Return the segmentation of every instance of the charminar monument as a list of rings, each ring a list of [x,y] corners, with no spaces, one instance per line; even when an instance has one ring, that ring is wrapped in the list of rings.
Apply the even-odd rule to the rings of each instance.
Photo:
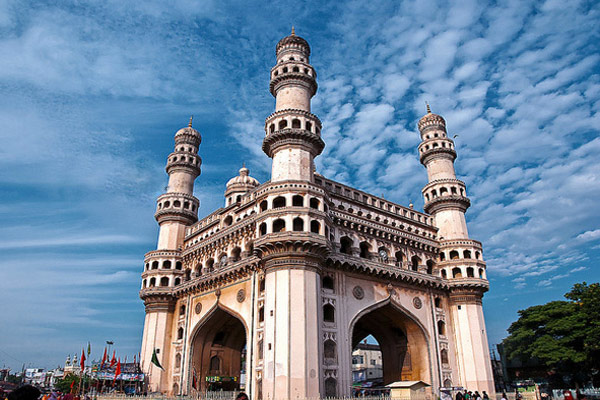
[[[423,187],[424,213],[328,179],[315,171],[314,160],[324,149],[319,118],[311,112],[311,99],[317,91],[316,72],[309,62],[310,45],[293,32],[276,45],[276,64],[270,71],[270,92],[275,98],[275,111],[266,118],[262,149],[272,160],[271,180],[261,184],[244,168],[225,185],[225,205],[198,221],[199,200],[193,195],[194,181],[201,174],[200,133],[190,125],[176,132],[174,151],[167,157],[168,188],[157,200],[155,217],[159,225],[158,248],[145,254],[140,295],[146,311],[141,354],[142,368],[148,377],[149,390],[172,395],[192,395],[198,391],[244,389],[252,399],[297,398],[351,395],[352,384],[351,352],[369,334],[377,340],[382,350],[384,384],[400,381],[424,381],[430,395],[438,395],[441,387],[456,386],[495,393],[481,298],[489,288],[481,243],[469,237],[464,215],[470,204],[464,183],[454,175],[455,145],[447,135],[445,119],[429,111],[417,122],[421,138],[417,153],[428,174],[428,183]]]

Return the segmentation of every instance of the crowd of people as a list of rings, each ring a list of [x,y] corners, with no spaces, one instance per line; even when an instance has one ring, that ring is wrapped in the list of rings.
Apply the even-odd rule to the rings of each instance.
[[[455,396],[455,400],[490,400],[489,395],[485,392],[487,391],[482,391],[482,395],[477,391],[474,392],[470,391],[464,390],[464,392],[458,391]]]

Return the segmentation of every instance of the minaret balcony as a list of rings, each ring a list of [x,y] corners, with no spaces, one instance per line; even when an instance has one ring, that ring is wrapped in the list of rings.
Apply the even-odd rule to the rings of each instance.
[[[309,232],[303,232],[285,231],[266,234],[256,239],[254,243],[254,250],[255,254],[259,255],[263,261],[273,266],[288,266],[295,263],[297,268],[311,268],[320,269],[320,263],[332,252],[333,247],[327,238],[320,234]]]
[[[465,196],[458,194],[445,193],[445,194],[434,197],[426,201],[424,205],[424,211],[429,214],[434,214],[442,210],[453,209],[457,209],[464,213],[470,206],[470,200]]]
[[[272,68],[270,75],[272,81],[284,75],[291,76],[290,74],[303,74],[311,77],[316,80],[316,72],[312,66],[308,63],[295,60],[290,61],[284,61],[279,63]]]
[[[322,125],[320,119],[315,115],[304,110],[296,109],[283,109],[268,116],[265,121],[265,131],[267,136],[275,132],[286,128],[303,129],[320,136]]]
[[[477,292],[481,291],[482,292],[489,290],[489,282],[485,279],[473,277],[473,278],[466,277],[464,278],[460,278],[448,279],[448,284],[451,289],[462,289],[473,290]]]
[[[283,128],[267,135],[263,142],[262,149],[269,157],[273,157],[274,153],[278,150],[284,147],[293,147],[302,148],[311,153],[314,158],[321,153],[325,146],[324,142],[319,135],[305,129],[299,128]]]
[[[166,193],[158,197],[157,202],[157,206],[155,216],[156,220],[160,223],[167,220],[178,221],[186,223],[196,222],[198,218],[197,216],[197,212],[199,204],[199,200],[193,196],[183,193]]]
[[[200,175],[200,167],[202,163],[202,159],[198,155],[187,153],[175,152],[170,154],[167,161],[166,172],[169,174],[174,171],[181,170],[188,172],[196,177]]]
[[[429,202],[438,197],[442,197],[450,195],[458,195],[466,197],[466,186],[464,182],[460,180],[456,179],[437,179],[429,183],[422,189],[422,193],[425,200],[425,202]]]
[[[418,149],[420,157],[420,162],[425,165],[431,160],[435,158],[444,158],[449,159],[452,161],[456,160],[457,155],[454,147],[454,143],[449,139],[445,138],[438,138],[424,141],[419,145]]]
[[[273,77],[270,82],[270,91],[273,96],[276,97],[279,90],[286,85],[296,85],[301,86],[307,89],[311,97],[316,94],[318,87],[316,80],[316,74],[313,69],[306,69],[308,72],[305,73],[305,68],[295,67],[288,69],[288,67],[283,67],[282,72]],[[295,68],[299,68],[299,72],[295,72]]]

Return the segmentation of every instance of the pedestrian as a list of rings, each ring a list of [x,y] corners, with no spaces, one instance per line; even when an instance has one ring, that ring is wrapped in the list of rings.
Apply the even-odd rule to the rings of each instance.
[[[503,391],[502,394],[501,400],[508,400],[508,398],[506,392]]]
[[[464,397],[462,393],[460,392],[462,391],[458,391],[455,397],[455,400],[464,400]]]
[[[248,395],[246,393],[242,392],[241,392],[236,396],[236,400],[249,400]]]
[[[40,390],[35,387],[31,385],[24,385],[14,390],[8,395],[7,400],[37,400],[41,394]]]
[[[481,392],[483,393],[483,400],[489,400],[489,397],[487,393],[486,392],[486,391]]]
[[[564,396],[564,400],[574,400],[574,399],[570,390],[564,390],[563,392]]]
[[[474,399],[477,400],[482,400],[481,396],[478,391],[475,391],[474,395]]]

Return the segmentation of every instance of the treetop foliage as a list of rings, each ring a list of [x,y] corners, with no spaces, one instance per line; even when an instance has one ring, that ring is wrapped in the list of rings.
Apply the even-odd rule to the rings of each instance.
[[[575,284],[569,292],[565,294],[566,301],[554,301],[541,305],[533,306],[518,312],[519,318],[508,328],[509,336],[502,340],[508,359],[519,359],[524,362],[533,358],[537,359],[551,370],[567,372],[576,369],[585,369],[591,372],[600,370],[600,283],[588,284],[584,282]]]

